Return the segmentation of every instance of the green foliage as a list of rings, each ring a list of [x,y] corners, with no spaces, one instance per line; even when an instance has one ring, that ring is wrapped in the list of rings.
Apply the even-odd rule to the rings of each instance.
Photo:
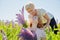
[[[27,22],[27,20],[23,25],[24,28],[27,28],[28,27]]]
[[[10,22],[9,26],[4,25],[0,25],[0,30],[3,30],[6,34],[8,40],[18,40],[18,36],[17,35],[19,34],[21,27],[20,29],[20,25],[19,27],[18,24],[15,24],[16,26],[13,28]],[[2,34],[0,32],[0,40],[2,40]]]
[[[0,33],[0,40],[2,40],[2,35]]]
[[[6,34],[8,40],[18,40],[18,36],[17,36],[20,32],[21,28],[22,27],[17,24],[15,24],[15,27],[12,27],[12,23],[10,21],[10,24],[8,26],[3,23],[5,22],[0,22],[0,30],[3,30]],[[46,34],[47,40],[60,40],[60,33],[59,31],[57,35],[55,35],[52,31],[51,29],[49,33],[46,28]],[[2,34],[0,32],[0,40],[2,40]],[[26,29],[27,25],[26,24],[23,25]],[[58,25],[58,30],[60,27],[60,25]]]
[[[51,28],[49,33],[46,28],[46,34],[47,40],[60,40],[60,32],[57,33],[57,35],[52,32],[52,30]],[[58,30],[60,26],[58,24],[58,29],[55,30]]]

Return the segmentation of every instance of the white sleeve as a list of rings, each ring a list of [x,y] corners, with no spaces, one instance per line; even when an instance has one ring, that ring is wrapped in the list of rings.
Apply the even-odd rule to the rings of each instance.
[[[41,8],[40,11],[43,17],[46,13],[46,10],[45,10]]]
[[[47,13],[46,12],[45,10],[41,8],[42,9],[36,9],[38,10],[38,14],[41,16],[43,16]]]

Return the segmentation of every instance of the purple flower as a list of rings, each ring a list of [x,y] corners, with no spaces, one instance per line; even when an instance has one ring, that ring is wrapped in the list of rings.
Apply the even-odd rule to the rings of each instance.
[[[37,40],[37,36],[36,36],[35,32],[30,30],[34,35],[34,37],[29,33],[28,32],[26,29],[22,28],[23,32],[21,30],[21,34],[20,32],[19,36],[24,38],[24,40]]]
[[[16,17],[18,19],[16,20],[19,24],[24,24],[25,23],[25,20],[24,20],[24,5],[21,11],[21,9],[19,14],[16,14],[17,17]],[[20,14],[21,13],[21,14]]]

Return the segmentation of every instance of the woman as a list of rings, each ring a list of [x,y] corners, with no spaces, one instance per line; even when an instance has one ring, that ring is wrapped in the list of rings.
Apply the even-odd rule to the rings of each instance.
[[[44,30],[45,28],[44,25],[43,25],[44,23],[43,22],[44,19],[43,18],[45,18],[47,21],[46,21],[47,24],[45,25],[48,26],[50,21],[51,21],[49,20],[48,15],[45,14],[46,13],[45,10],[42,11],[42,9],[35,9],[34,4],[32,3],[27,4],[25,7],[28,13],[29,13],[30,15],[29,15],[29,20],[30,20],[30,28],[31,30],[35,31],[36,34],[37,35],[37,40],[43,39],[42,40],[46,40],[46,34]],[[37,16],[37,20],[34,21],[34,19],[33,18],[34,16]],[[38,28],[37,28],[37,25],[38,25]],[[34,24],[36,24],[34,25]],[[37,24],[38,23],[38,24]]]

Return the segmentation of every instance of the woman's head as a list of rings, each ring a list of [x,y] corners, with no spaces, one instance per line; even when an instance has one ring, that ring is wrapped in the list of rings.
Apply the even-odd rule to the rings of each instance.
[[[29,3],[25,5],[26,10],[33,9],[34,9],[34,4],[33,3]]]
[[[28,13],[32,14],[33,16],[35,9],[34,11],[35,8],[33,3],[28,3],[30,4],[26,4],[25,7]]]

